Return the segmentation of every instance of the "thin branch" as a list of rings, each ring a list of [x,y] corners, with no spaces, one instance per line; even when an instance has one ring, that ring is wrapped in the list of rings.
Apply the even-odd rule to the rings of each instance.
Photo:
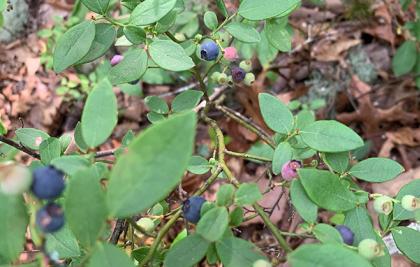
[[[0,135],[0,142],[2,142],[15,148],[37,159],[41,159],[40,154],[24,146],[23,145],[12,140]]]
[[[227,150],[225,150],[225,154],[232,156],[237,157],[248,159],[256,160],[266,162],[272,162],[272,159],[259,156],[255,155],[253,155],[245,153],[235,152]]]

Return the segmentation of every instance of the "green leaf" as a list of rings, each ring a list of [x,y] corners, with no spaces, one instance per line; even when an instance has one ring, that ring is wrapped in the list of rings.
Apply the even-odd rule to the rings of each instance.
[[[288,14],[300,4],[300,0],[284,0],[280,1],[276,0],[263,0],[259,1],[251,0],[243,0],[241,3],[238,11],[241,16],[249,20],[262,20],[278,16],[284,16]]]
[[[195,266],[206,254],[207,250],[210,246],[210,242],[206,240],[197,234],[192,234],[181,240],[168,251],[165,258],[164,266],[169,267],[178,267]]]
[[[281,173],[282,167],[285,163],[291,160],[293,155],[293,150],[291,146],[288,142],[282,142],[275,148],[272,164],[272,170],[275,175],[277,175]]]
[[[148,25],[158,21],[171,11],[175,6],[177,0],[146,0],[140,3],[133,11],[130,18],[130,22],[134,24],[139,26]]]
[[[1,216],[0,225],[0,234],[1,238],[0,247],[0,262],[12,263],[17,259],[19,255],[24,249],[26,229],[29,221],[29,218],[24,201],[23,196],[7,196],[1,193],[0,194],[0,212]]]
[[[53,159],[60,157],[61,153],[61,144],[58,138],[50,137],[42,142],[39,147],[41,159],[42,163],[46,165],[50,163]]]
[[[411,260],[416,263],[420,265],[420,242],[419,244],[420,236],[420,232],[410,228],[406,227],[397,227],[392,230],[392,235],[397,246],[399,250]]]
[[[219,256],[222,262],[224,267],[254,266],[254,262],[261,260],[267,260],[254,244],[242,239],[231,236],[230,237],[226,237],[217,242],[216,243],[216,249]]]
[[[197,225],[196,232],[202,236],[202,237],[211,242],[214,242],[218,240],[222,237],[228,226],[229,222],[229,215],[227,209],[224,207],[216,207],[205,213],[203,217],[201,217]]]
[[[164,115],[151,111],[148,113],[147,114],[147,118],[150,122],[154,124],[155,123],[165,119],[166,117]]]
[[[105,201],[105,194],[96,176],[93,168],[80,171],[71,177],[66,193],[65,204],[65,214],[68,225],[80,243],[86,247],[90,247],[94,245],[103,228],[107,215],[107,209]]]
[[[290,189],[290,193],[291,201],[293,205],[296,209],[298,213],[306,222],[311,223],[315,223],[317,219],[318,215],[318,208],[314,202],[309,198],[301,183],[298,179],[292,181]]]
[[[376,239],[376,237],[371,219],[367,209],[363,206],[360,206],[345,213],[345,219],[344,224],[350,228],[354,234],[354,241],[353,245],[358,247],[359,242],[365,239]]]
[[[313,111],[309,110],[301,110],[296,116],[296,127],[297,129],[301,129],[305,127],[305,126],[314,122],[315,122],[315,115]]]
[[[278,133],[286,134],[290,132],[293,128],[294,119],[293,115],[287,107],[287,106],[274,96],[266,93],[260,93],[259,96],[259,103],[262,116],[268,127],[274,131]]]
[[[46,251],[51,254],[52,253],[58,253],[58,257],[61,259],[75,257],[77,257],[81,255],[80,249],[77,240],[74,235],[69,228],[66,226],[57,232],[50,234],[46,234]]]
[[[237,190],[235,196],[235,203],[238,205],[242,206],[247,205],[251,205],[262,199],[262,195],[256,183],[242,183]]]
[[[143,28],[136,26],[134,26],[128,25],[123,28],[124,34],[131,43],[136,44],[140,44],[145,42],[146,38],[146,33]]]
[[[108,9],[108,7],[110,0],[82,0],[81,2],[90,10],[96,13],[100,14],[105,15]]]
[[[369,158],[358,163],[352,167],[349,171],[350,175],[357,177],[359,179],[370,182],[383,182],[388,181],[393,179],[403,172],[404,168],[397,162],[393,160],[386,158]]]
[[[82,114],[81,127],[83,139],[89,147],[93,148],[105,142],[111,134],[117,123],[118,110],[117,109],[117,100],[111,85],[107,79],[104,79],[96,85],[88,97]]]
[[[217,15],[212,11],[206,11],[204,15],[204,24],[207,25],[205,26],[211,30],[215,30],[218,26],[218,22]]]
[[[157,96],[149,96],[145,98],[145,103],[150,110],[156,113],[161,114],[166,114],[169,112],[169,108],[166,102],[161,98]]]
[[[228,12],[224,2],[224,0],[216,0],[216,4],[218,8],[222,15],[226,18],[228,17]]]
[[[6,128],[1,120],[1,117],[0,119],[0,135],[6,135],[7,133],[7,128]]]
[[[216,199],[216,204],[219,206],[224,206],[228,207],[229,206],[233,203],[235,191],[235,187],[231,184],[225,184],[221,186],[217,192]]]
[[[268,20],[265,25],[266,35],[268,40],[274,47],[283,52],[287,52],[291,50],[292,40],[292,36],[286,26],[284,22],[276,20]]]
[[[327,171],[314,169],[299,169],[298,172],[302,184],[310,199],[320,207],[324,208],[331,211],[346,211],[355,208],[357,200],[354,194],[340,182],[339,177]]]
[[[172,10],[155,24],[155,30],[159,33],[164,33],[170,29],[175,23],[178,13],[174,10]]]
[[[143,76],[147,69],[148,59],[147,53],[142,49],[135,48],[130,50],[124,54],[124,59],[118,64],[112,67],[109,73],[109,79],[113,85],[131,82],[139,79]]]
[[[60,145],[62,154],[63,153],[66,151],[70,144],[72,140],[72,138],[71,134],[63,134],[63,135],[59,137]]]
[[[93,61],[104,55],[112,45],[114,42],[117,34],[115,29],[112,24],[103,23],[95,24],[95,36],[91,46],[89,50],[85,56],[81,60],[76,63],[78,64],[82,64]]]
[[[349,153],[347,152],[341,152],[337,153],[325,153],[324,156],[324,160],[325,162],[330,168],[339,173],[343,173],[347,171],[349,164]]]
[[[261,40],[257,45],[257,52],[258,58],[262,66],[268,68],[273,60],[275,60],[278,54],[278,50],[269,42],[267,38],[267,34],[265,30],[264,30],[260,32]]]
[[[150,55],[154,62],[162,68],[167,70],[174,71],[183,71],[188,70],[194,67],[195,65],[191,58],[188,56],[182,46],[172,41],[168,40],[156,40],[151,43],[149,47],[149,51]]]
[[[202,96],[203,96],[203,92],[195,90],[188,90],[176,96],[172,103],[171,107],[173,112],[179,112],[195,108],[195,107],[199,102]]]
[[[410,41],[405,41],[397,50],[392,60],[392,66],[394,73],[396,76],[400,76],[409,73],[414,67],[416,63],[416,56],[417,52],[416,43],[415,41],[408,40]]]
[[[291,266],[296,267],[304,267],[313,266],[316,262],[316,266],[325,267],[355,267],[353,266],[362,267],[372,267],[368,260],[367,260],[361,256],[356,252],[342,246],[343,245],[327,244],[306,244],[301,246],[295,251],[288,255],[288,262]]]
[[[175,115],[161,122],[156,123],[142,133],[131,142],[128,148],[128,152],[119,158],[112,171],[107,194],[108,205],[113,216],[122,217],[133,215],[139,212],[143,211],[164,198],[180,183],[184,172],[192,155],[196,124],[196,114],[193,112],[188,112],[179,115]]]
[[[93,253],[88,262],[87,267],[103,267],[107,266],[112,267],[110,266],[127,267],[132,267],[136,266],[124,251],[110,244],[106,243],[98,243]]]
[[[250,25],[238,22],[233,22],[224,27],[226,31],[230,33],[232,36],[240,41],[247,43],[257,43],[261,41],[261,39],[260,35],[256,29]]]
[[[86,152],[89,148],[85,141],[84,141],[81,128],[81,124],[82,123],[78,122],[75,129],[74,135],[74,139],[77,146],[82,152]]]
[[[50,164],[62,171],[68,175],[73,175],[77,172],[84,169],[88,168],[90,164],[89,160],[81,156],[77,155],[66,155],[61,157],[53,159]]]
[[[318,240],[323,243],[327,243],[338,244],[343,243],[343,240],[340,234],[335,228],[330,225],[322,223],[320,223],[315,226],[313,230],[313,233]]]
[[[407,195],[412,195],[416,197],[420,197],[420,180],[414,180],[409,183],[403,186],[398,193],[396,197],[397,201],[401,201],[404,196]],[[415,212],[406,210],[402,207],[400,203],[396,202],[398,203],[394,203],[393,219],[396,220],[406,220],[415,218]]]
[[[237,227],[243,222],[244,218],[244,211],[242,207],[236,207],[229,215],[229,224],[232,226]]]
[[[198,174],[199,175],[207,173],[211,168],[212,166],[206,159],[200,156],[192,156],[189,162],[187,169],[190,172],[194,174]]]
[[[308,125],[301,130],[300,133],[304,142],[310,147],[316,150],[324,152],[340,152],[352,150],[357,148],[363,146],[363,140],[351,129],[343,124],[336,121],[330,120],[320,120]]]
[[[48,134],[40,130],[32,128],[20,128],[15,131],[16,136],[20,143],[29,148],[34,150],[38,150],[39,146],[42,142],[50,137]]]
[[[84,57],[88,52],[92,44],[95,37],[95,24],[91,21],[85,21],[81,23],[74,26],[64,33],[59,39],[56,47],[54,51],[53,60],[53,65],[55,72],[61,72],[76,63]]]

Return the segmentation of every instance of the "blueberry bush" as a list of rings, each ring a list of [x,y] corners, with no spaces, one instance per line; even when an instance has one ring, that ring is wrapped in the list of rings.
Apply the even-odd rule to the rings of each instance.
[[[219,97],[225,89],[246,90],[255,80],[249,55],[256,54],[261,64],[266,65],[280,53],[290,51],[293,31],[287,18],[300,4],[299,0],[242,0],[236,12],[228,11],[223,0],[216,0],[217,12],[207,11],[199,15],[203,25],[196,23],[186,26],[189,20],[197,22],[197,14],[186,16],[183,0],[121,0],[128,10],[127,16],[115,17],[109,16],[114,6],[109,0],[82,0],[83,5],[96,14],[70,28],[60,36],[54,49],[52,66],[56,73],[102,58],[114,44],[127,47],[126,52],[112,56],[107,74],[89,91],[80,121],[75,128],[74,135],[52,136],[35,128],[21,128],[10,134],[0,122],[0,140],[6,161],[2,161],[0,167],[0,264],[15,264],[28,238],[39,252],[34,266],[156,266],[179,267],[193,266],[204,261],[211,265],[220,263],[228,267],[252,267],[275,266],[285,262],[294,267],[319,266],[391,267],[391,256],[382,238],[391,234],[397,248],[411,261],[420,264],[420,233],[408,227],[407,222],[420,220],[420,182],[416,180],[406,184],[396,196],[388,196],[364,190],[366,184],[390,181],[405,171],[400,164],[388,158],[355,159],[365,142],[354,130],[334,120],[317,120],[312,109],[292,109],[270,93],[259,93],[259,108],[267,129],[225,106],[223,97]],[[152,125],[139,133],[127,132],[119,148],[111,151],[99,151],[98,147],[108,140],[118,122],[118,106],[113,86],[139,83],[150,69],[185,77],[196,82],[197,89],[182,90],[170,104],[158,96],[148,96],[144,100],[149,110],[147,117]],[[226,164],[226,157],[243,158],[268,167],[266,174],[270,181],[270,190],[276,187],[285,188],[302,223],[294,232],[283,231],[272,221],[266,209],[259,204],[264,195],[256,181],[242,182]],[[211,117],[212,111],[218,111],[257,135],[265,151],[252,149],[246,153],[231,151],[226,148],[226,137],[218,122]],[[276,257],[268,257],[252,242],[238,237],[233,229],[258,216],[274,238],[279,252]],[[205,181],[197,191],[177,203],[169,205],[168,199],[177,189],[187,172],[206,177]],[[195,138],[198,123],[209,125],[215,146],[209,159],[198,156]],[[202,195],[215,181],[222,181],[214,201],[207,201]],[[14,161],[14,148],[34,158],[29,167]],[[166,236],[178,221],[185,221],[184,228],[170,243]],[[131,243],[121,245],[118,241],[124,227],[128,227]],[[320,211],[327,211],[334,214],[329,223],[321,222]],[[73,138],[78,148],[77,153],[66,152]],[[183,24],[177,23],[177,17],[190,18]],[[101,160],[109,156],[115,157],[115,163]],[[134,242],[133,235],[144,237],[141,242]],[[373,204],[374,213],[367,211],[369,203]],[[377,218],[379,227],[373,225]]]

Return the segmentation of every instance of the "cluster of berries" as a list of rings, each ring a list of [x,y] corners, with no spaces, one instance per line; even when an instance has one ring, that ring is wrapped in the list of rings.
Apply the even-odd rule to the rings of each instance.
[[[48,201],[36,214],[36,225],[45,233],[51,233],[60,230],[64,224],[64,215],[62,207],[59,204],[52,202],[61,195],[65,188],[64,173],[52,166],[46,166],[44,167],[40,167],[34,170],[31,188],[32,193],[39,199]]]
[[[230,83],[240,83],[242,82],[246,85],[250,86],[255,80],[255,75],[251,72],[252,68],[252,64],[250,60],[244,60],[239,63],[239,65],[236,65],[230,68],[230,76],[225,73],[215,72],[211,75],[211,79],[221,85],[224,85]],[[210,61],[216,60],[218,58],[220,51],[219,47],[215,42],[211,40],[207,40],[201,44],[200,49],[200,55],[203,60]],[[236,47],[231,46],[224,49],[223,54],[223,58],[229,62],[236,62],[239,58],[239,56]]]

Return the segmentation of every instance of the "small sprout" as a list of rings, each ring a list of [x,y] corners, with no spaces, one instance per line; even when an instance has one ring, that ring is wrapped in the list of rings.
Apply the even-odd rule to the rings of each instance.
[[[199,42],[202,40],[203,36],[200,34],[196,34],[194,38],[194,41],[198,43]]]
[[[298,169],[302,167],[302,163],[300,161],[296,160],[292,160],[287,162],[282,166],[281,174],[284,180],[289,181],[293,180],[292,179],[297,177],[297,169]]]
[[[370,260],[374,258],[379,257],[384,255],[384,251],[382,246],[376,241],[372,239],[364,239],[359,243],[358,247],[358,251],[360,255]]]
[[[377,213],[388,215],[392,212],[393,208],[393,199],[387,196],[380,196],[374,200],[374,208]]]
[[[219,79],[221,74],[220,72],[214,72],[213,74],[212,72],[211,79],[212,81],[217,82],[218,82]]]
[[[252,73],[247,73],[244,80],[244,84],[248,86],[250,86],[254,83],[255,79],[255,75]]]
[[[415,197],[416,196],[410,195],[405,195],[401,200],[401,204],[404,209],[410,211],[415,211],[415,210],[420,208],[420,199]]]
[[[345,244],[350,245],[352,245],[354,241],[354,234],[351,229],[344,225],[338,225],[334,228],[336,228],[342,237],[343,240]]]

